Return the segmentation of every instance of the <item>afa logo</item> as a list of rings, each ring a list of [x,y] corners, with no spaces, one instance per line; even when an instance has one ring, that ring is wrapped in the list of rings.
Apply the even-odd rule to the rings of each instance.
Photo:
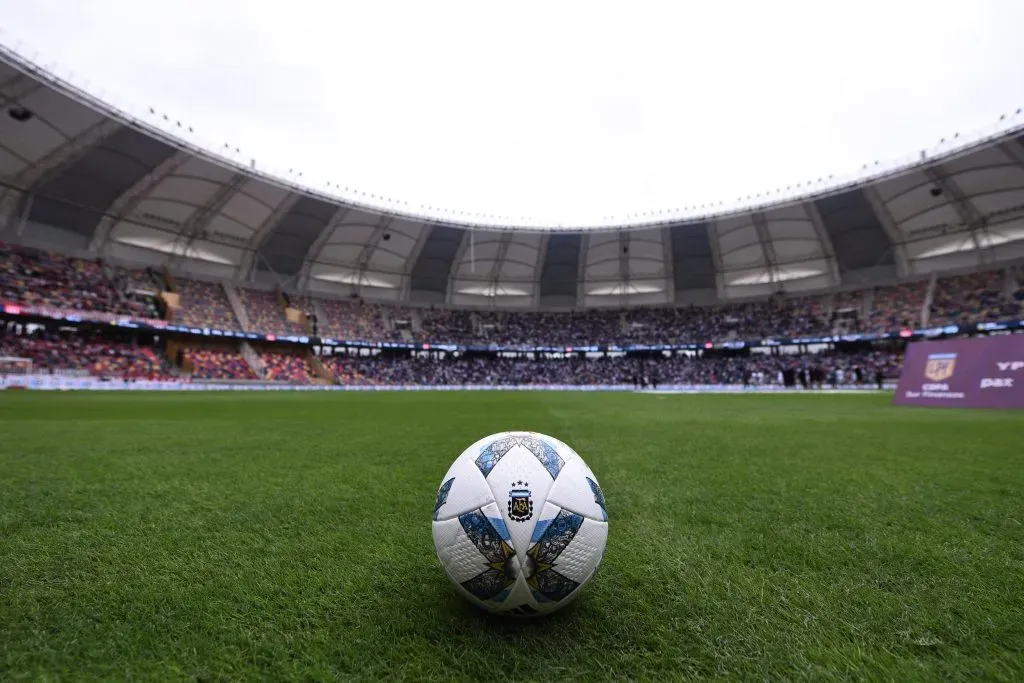
[[[929,355],[924,371],[925,378],[934,382],[940,382],[953,376],[955,370],[957,353],[938,353]]]
[[[508,513],[511,520],[518,522],[525,522],[532,518],[533,510],[533,503],[530,490],[526,488],[528,484],[521,481],[513,483],[514,488],[509,492]]]

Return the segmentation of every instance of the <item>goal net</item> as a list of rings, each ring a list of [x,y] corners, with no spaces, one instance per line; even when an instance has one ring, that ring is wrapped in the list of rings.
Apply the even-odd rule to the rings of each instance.
[[[9,357],[0,356],[0,375],[18,375],[31,374],[33,365],[32,360],[27,358]]]

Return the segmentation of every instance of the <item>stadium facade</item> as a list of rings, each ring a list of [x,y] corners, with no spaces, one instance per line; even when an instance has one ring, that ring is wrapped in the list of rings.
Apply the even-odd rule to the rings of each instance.
[[[762,205],[738,212],[705,215],[688,221],[572,231],[471,225],[345,203],[261,173],[255,160],[245,166],[197,149],[155,127],[128,118],[8,51],[0,65],[0,89],[5,109],[0,128],[0,240],[33,244],[65,252],[168,267],[179,273],[329,297],[357,294],[368,299],[418,304],[521,308],[570,308],[603,306],[711,304],[784,292],[801,293],[860,288],[929,277],[932,273],[971,270],[1024,259],[1024,137],[1018,129],[940,157],[925,156],[919,166],[862,184],[819,192],[802,200],[778,202],[752,197]]]

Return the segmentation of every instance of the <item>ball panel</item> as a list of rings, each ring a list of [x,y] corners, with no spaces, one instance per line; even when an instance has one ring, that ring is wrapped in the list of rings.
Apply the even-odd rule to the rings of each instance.
[[[581,585],[586,582],[600,563],[602,559],[607,539],[608,525],[604,522],[600,522],[587,518],[583,518],[583,522],[573,538],[557,558],[554,568],[563,575]]]
[[[433,520],[438,521],[453,518],[465,512],[479,508],[495,501],[491,488],[482,474],[469,457],[460,456],[452,465],[442,480],[435,502]]]
[[[511,587],[519,573],[519,561],[511,545],[507,530],[496,504],[491,503],[483,508],[466,512],[456,518],[433,523],[433,531],[438,557],[452,581],[459,585],[479,601],[501,600]]]
[[[562,474],[552,487],[547,497],[548,501],[560,507],[571,510],[593,520],[604,521],[608,519],[604,495],[595,477],[583,460],[578,457],[569,461]]]
[[[439,561],[451,580],[458,584],[471,579],[483,571],[483,556],[464,531],[458,518],[454,518],[433,523],[432,532]]]

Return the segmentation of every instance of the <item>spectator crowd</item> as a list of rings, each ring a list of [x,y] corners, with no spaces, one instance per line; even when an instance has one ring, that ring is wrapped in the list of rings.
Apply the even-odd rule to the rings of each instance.
[[[200,348],[187,351],[186,355],[192,376],[197,379],[218,380],[254,380],[259,378],[239,351],[233,348]]]
[[[172,377],[170,365],[162,354],[152,348],[106,339],[97,334],[73,334],[37,333],[26,335],[7,334],[0,337],[0,357],[26,358],[32,361],[32,372],[81,374],[110,379],[166,379]]]
[[[285,314],[285,305],[276,292],[249,290],[239,290],[251,330],[278,335],[287,335],[306,334],[305,328],[298,323],[287,321]]]
[[[654,359],[641,359],[623,356],[592,359],[573,358],[541,360],[532,360],[485,357],[447,358],[377,358],[338,356],[324,358],[325,364],[342,384],[363,385],[642,385],[736,384],[755,385],[784,384],[786,373],[808,373],[817,378],[817,385],[836,385],[874,383],[878,372],[886,379],[898,378],[902,358],[891,352],[874,351],[850,354],[762,355],[727,357],[700,357],[678,356]]]
[[[534,312],[407,307],[370,303],[360,299],[324,300],[297,297],[295,306],[312,314],[321,335],[341,340],[447,342],[471,345],[576,346],[587,344],[652,344],[824,336],[838,333],[891,331],[926,324],[936,326],[1020,318],[1024,309],[1024,268],[939,277],[932,286],[925,280],[892,286],[806,297],[774,297],[748,302],[709,306],[647,307],[556,312]],[[179,278],[171,288],[154,269],[132,269],[0,243],[0,302],[147,317],[159,316],[158,292],[173,288],[181,297],[172,319],[196,327],[241,330],[232,302],[248,317],[250,331],[280,334],[306,334],[305,325],[286,320],[284,296],[274,292],[238,289],[238,298],[224,285]],[[410,377],[437,382],[492,381],[565,382],[618,380],[635,373],[620,361],[390,361],[331,359],[329,363],[342,382],[407,382]],[[60,340],[41,337],[5,344],[29,344],[20,350],[42,367],[73,368],[91,372],[144,374],[162,371],[160,358],[98,340],[68,342],[68,358],[61,358]],[[704,359],[699,362],[672,358],[657,363],[668,382],[691,378],[739,381],[749,373],[766,377],[780,372],[775,362],[751,356],[752,360]],[[193,351],[192,372],[203,378],[234,378],[252,375],[249,365],[237,352]],[[303,354],[267,353],[265,376],[284,381],[308,381],[315,375]]]
[[[8,301],[20,304],[76,311],[100,311],[127,315],[133,312],[123,304],[114,284],[105,272],[101,262],[74,258],[32,249],[10,246],[0,243],[0,301]]]
[[[308,361],[308,353],[304,351],[274,350],[267,350],[261,356],[264,366],[264,374],[262,378],[268,381],[298,384],[310,384],[316,376]]]
[[[189,326],[227,330],[237,330],[241,328],[222,285],[206,282],[183,279],[177,279],[177,290],[180,300],[180,307],[175,314],[175,320]]]
[[[1006,296],[1006,277],[1002,271],[991,271],[938,279],[930,308],[930,323],[941,324],[951,323],[960,325],[1001,320],[1018,317],[1020,313],[1020,302],[1012,296]]]

